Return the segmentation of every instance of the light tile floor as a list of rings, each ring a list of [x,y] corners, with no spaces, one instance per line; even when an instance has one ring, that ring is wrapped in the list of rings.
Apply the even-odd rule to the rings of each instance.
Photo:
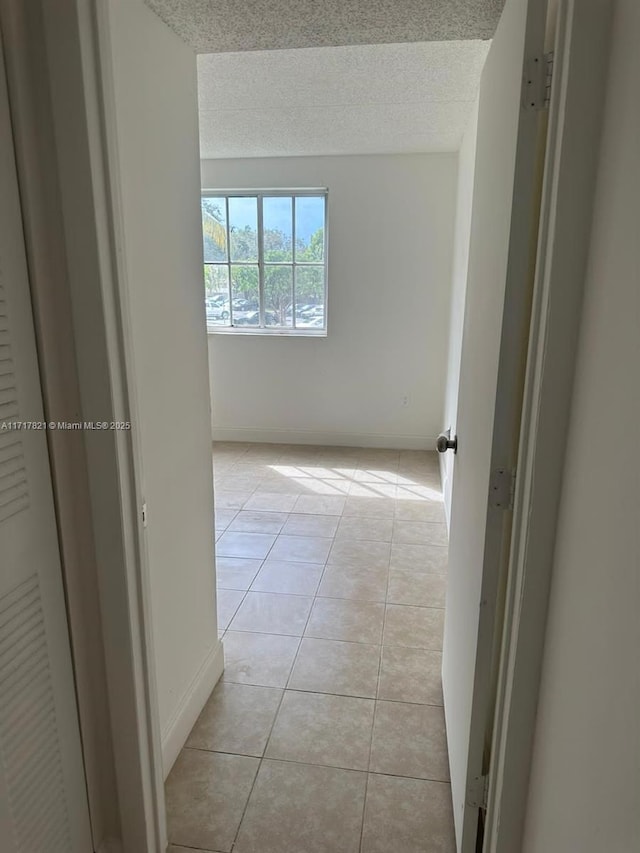
[[[222,679],[205,707],[167,781],[167,810],[172,853],[199,850],[232,853],[452,853],[455,849],[440,672],[447,561],[446,535],[436,455],[429,452],[228,443],[214,445],[219,630],[224,641],[226,668]]]

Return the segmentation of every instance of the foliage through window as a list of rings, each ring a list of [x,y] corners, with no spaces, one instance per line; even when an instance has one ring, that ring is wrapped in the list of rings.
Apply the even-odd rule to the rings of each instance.
[[[325,334],[326,323],[326,191],[317,190],[304,192],[288,191],[242,192],[232,193],[210,192],[202,195],[205,300],[208,331],[227,329],[284,333]]]

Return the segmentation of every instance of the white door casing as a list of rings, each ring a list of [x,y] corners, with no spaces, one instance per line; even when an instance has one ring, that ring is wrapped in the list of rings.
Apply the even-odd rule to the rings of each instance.
[[[443,684],[457,848],[463,853],[475,850],[478,822],[478,804],[487,767],[499,634],[496,630],[510,533],[511,511],[490,501],[491,472],[503,469],[508,502],[510,476],[516,465],[538,215],[540,113],[522,100],[522,76],[526,58],[543,62],[546,3],[535,0],[507,0],[481,77],[470,246],[457,416],[458,450],[454,465],[450,535],[449,568],[443,653]]]
[[[2,428],[11,422],[43,423],[43,411],[8,101],[3,56],[0,45],[0,289],[0,801],[0,836],[3,853],[89,853],[92,849],[79,728],[78,722],[45,430]]]

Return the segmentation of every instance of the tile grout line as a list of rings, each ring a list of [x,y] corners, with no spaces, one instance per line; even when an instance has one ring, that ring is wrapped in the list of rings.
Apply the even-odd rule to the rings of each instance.
[[[279,757],[266,757],[265,760],[299,766],[320,767],[354,773],[360,773],[372,776],[386,776],[401,779],[409,779],[417,781],[434,782],[450,786],[450,779],[442,779],[429,776],[419,776],[387,771],[379,771],[311,761],[304,761]],[[222,755],[243,758],[253,758],[262,763],[260,756],[220,750],[209,750],[198,747],[184,747],[185,750],[192,752],[201,752],[212,755]]]
[[[425,651],[442,654],[442,648],[432,648],[428,646],[412,646],[395,643],[376,643],[357,640],[350,640],[328,637],[320,637],[308,635],[278,633],[267,631],[252,630],[232,628],[230,624],[226,630],[235,633],[245,633],[279,637],[288,637],[296,639],[311,639],[326,642],[347,643],[353,645],[380,648],[384,646],[391,648],[408,649],[418,651]],[[319,596],[304,596],[291,594],[294,598],[321,598],[325,600],[332,600]],[[446,608],[415,606],[422,610],[444,610]],[[258,592],[255,594],[274,595],[290,595],[278,593],[262,593]],[[358,603],[384,604],[384,602],[353,602]],[[390,605],[394,607],[410,607],[413,605]],[[334,599],[338,601],[352,601],[349,599]],[[384,625],[383,627],[383,639],[384,637]]]
[[[359,694],[339,693],[326,690],[316,690],[308,688],[286,687],[275,687],[271,685],[242,682],[226,681],[223,683],[241,686],[286,690],[287,692],[329,696],[341,698],[347,698],[358,699],[368,701],[384,701],[384,702],[422,707],[426,706],[437,708],[443,708],[442,704],[435,702],[422,702],[403,699],[378,699],[374,696],[363,696]]]
[[[232,852],[234,849],[241,829],[260,771],[262,767],[275,725],[287,691],[287,687],[297,660],[305,630],[309,620],[313,607],[313,602],[308,613],[304,628],[298,644],[290,672],[284,687],[271,725],[269,731],[262,754],[259,758],[259,764],[244,808],[231,847]]]

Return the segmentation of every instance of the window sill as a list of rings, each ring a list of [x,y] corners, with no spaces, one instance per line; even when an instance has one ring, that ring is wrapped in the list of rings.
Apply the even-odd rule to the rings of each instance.
[[[249,328],[245,329],[236,327],[226,327],[217,328],[207,327],[207,334],[210,336],[243,336],[266,337],[289,338],[327,338],[327,329],[257,329]]]

